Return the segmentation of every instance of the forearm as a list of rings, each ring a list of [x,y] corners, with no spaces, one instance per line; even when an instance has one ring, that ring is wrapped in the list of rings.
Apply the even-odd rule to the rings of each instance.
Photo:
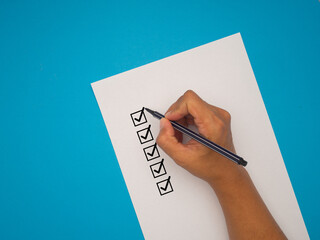
[[[253,239],[286,239],[286,238],[268,210],[256,189],[250,177],[245,169],[239,166],[231,171],[232,177],[210,182],[210,184],[216,193],[224,213],[227,225],[230,239],[238,239],[236,240],[244,239],[248,240]]]

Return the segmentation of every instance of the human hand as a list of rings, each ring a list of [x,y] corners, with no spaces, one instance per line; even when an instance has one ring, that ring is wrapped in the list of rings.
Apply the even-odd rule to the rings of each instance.
[[[182,133],[173,128],[169,120],[175,121],[185,126],[194,125],[198,128],[199,133],[206,138],[235,153],[235,149],[233,144],[231,130],[230,126],[231,118],[230,114],[226,111],[220,108],[211,105],[202,100],[195,92],[188,90],[169,108],[165,116],[160,122],[160,131],[157,140],[158,145],[178,164],[196,176],[203,179],[213,186],[218,183],[231,180],[241,173],[243,168],[221,155],[192,139],[185,144],[182,143]]]
[[[173,128],[169,120],[176,121],[184,126],[195,125],[202,136],[235,153],[230,126],[231,116],[227,111],[211,105],[202,100],[197,94],[190,90],[183,94],[168,110],[165,116],[160,122],[160,130],[157,140],[158,145],[181,166],[196,176],[201,178],[208,182],[214,189],[221,205],[226,219],[230,239],[258,239],[279,239],[287,239],[271,215],[256,189],[249,175],[244,168],[212,150],[192,139],[185,144],[182,143],[182,134]]]

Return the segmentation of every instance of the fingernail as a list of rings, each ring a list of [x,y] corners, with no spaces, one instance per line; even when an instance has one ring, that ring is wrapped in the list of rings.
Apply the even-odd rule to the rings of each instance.
[[[170,111],[166,113],[165,116],[166,117],[170,116],[172,113],[172,111]]]

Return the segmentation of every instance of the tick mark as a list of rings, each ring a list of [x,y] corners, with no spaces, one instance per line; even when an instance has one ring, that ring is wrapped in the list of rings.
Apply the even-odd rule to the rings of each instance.
[[[149,161],[155,159],[159,157],[160,157],[159,151],[158,150],[156,142],[155,144],[149,146],[144,148],[143,150],[146,158],[148,162]]]
[[[130,114],[133,124],[135,127],[139,126],[145,123],[147,123],[147,121],[144,111],[145,108],[143,107],[142,109],[137,111]]]
[[[170,180],[171,176],[169,176],[166,183],[165,187],[159,187],[164,191],[166,191],[170,183]]]
[[[137,121],[140,122],[142,118],[144,111],[144,107],[143,107],[138,118],[133,118]]]
[[[159,170],[154,170],[154,173],[155,171],[158,175],[160,173],[161,169],[164,165],[164,163],[163,165],[164,159],[162,159],[161,163],[160,161],[160,165],[158,169]]]
[[[153,156],[156,150],[157,145],[155,143],[153,149],[151,153],[148,152],[147,155],[152,156]]]
[[[145,135],[146,136],[142,136],[142,134],[140,137],[145,140],[146,140],[150,131],[150,129],[151,125],[149,125],[147,129],[147,131]]]

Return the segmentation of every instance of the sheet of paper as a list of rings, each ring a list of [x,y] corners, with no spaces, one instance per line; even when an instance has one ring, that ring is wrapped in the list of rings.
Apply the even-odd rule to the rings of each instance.
[[[180,167],[154,143],[159,131],[159,121],[147,113],[140,112],[144,106],[162,113],[188,89],[192,89],[206,101],[229,111],[232,116],[232,129],[235,147],[238,154],[248,161],[247,169],[266,204],[276,220],[289,239],[309,239],[307,231],[274,134],[240,34],[239,33],[222,39],[105,79],[92,84],[93,89],[107,128],[145,239],[152,240],[174,239],[195,240],[228,239],[227,229],[221,208],[215,194],[208,184],[190,174]]]

